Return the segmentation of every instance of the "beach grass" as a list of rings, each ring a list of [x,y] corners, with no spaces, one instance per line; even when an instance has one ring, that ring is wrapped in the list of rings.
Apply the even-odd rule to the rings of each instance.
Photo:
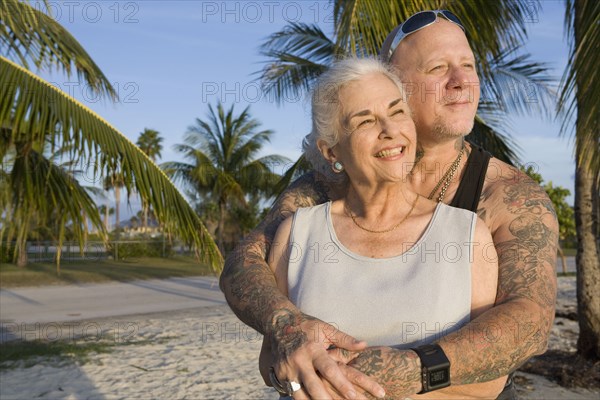
[[[102,353],[109,353],[119,346],[143,345],[154,342],[160,344],[177,337],[175,336],[164,337],[159,340],[115,341],[108,334],[99,340],[91,341],[84,338],[69,340],[38,340],[16,341],[5,342],[0,345],[0,370],[14,368],[23,367],[27,368],[36,365],[41,359],[45,362],[55,363],[74,362],[81,364],[87,363],[92,359],[94,355]]]
[[[46,361],[50,360],[61,363],[66,361],[84,363],[89,360],[90,355],[110,352],[115,343],[107,342],[87,342],[65,341],[21,341],[2,343],[0,354],[0,370],[21,367],[30,367],[38,363],[42,357]]]
[[[57,273],[56,266],[52,263],[32,263],[22,268],[12,264],[0,263],[0,288],[7,288],[31,286],[62,285],[70,284],[119,282],[149,279],[164,279],[174,277],[209,275],[213,274],[209,267],[190,257],[157,258],[141,257],[124,261],[100,260],[66,261],[61,263],[60,274]]]

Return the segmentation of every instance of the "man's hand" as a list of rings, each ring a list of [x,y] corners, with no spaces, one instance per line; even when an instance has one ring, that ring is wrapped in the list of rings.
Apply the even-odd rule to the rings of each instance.
[[[304,314],[284,311],[277,314],[274,320],[273,328],[269,337],[274,358],[272,363],[277,377],[281,380],[295,381],[302,383],[302,389],[294,394],[294,399],[327,399],[338,398],[334,393],[341,393],[345,399],[366,399],[364,392],[380,398],[385,397],[385,391],[375,380],[352,368],[346,368],[344,364],[331,357],[327,350],[333,346],[340,352],[344,352],[345,357],[355,357],[368,345],[364,342],[358,341],[329,324]]]
[[[411,396],[417,393],[422,389],[421,378],[421,368],[420,359],[413,350],[401,350],[388,347],[369,347],[352,360],[348,365],[369,376],[376,379],[385,388],[387,396],[394,399],[401,399],[407,396]]]

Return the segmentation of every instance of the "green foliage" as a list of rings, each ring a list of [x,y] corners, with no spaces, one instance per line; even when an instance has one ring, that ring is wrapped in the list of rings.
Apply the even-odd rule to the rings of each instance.
[[[78,259],[72,260],[66,259],[63,263],[61,274],[57,275],[52,263],[46,262],[34,262],[21,269],[13,264],[0,264],[0,288],[31,286],[64,285],[91,283],[124,282],[135,280],[158,279],[167,279],[173,277],[180,277],[206,275],[211,275],[211,268],[205,264],[198,263],[197,259],[190,257],[174,256],[170,258],[159,258],[141,257],[116,261],[103,258],[97,254],[88,253],[85,260]]]
[[[87,176],[109,175],[118,172],[128,193],[138,192],[145,205],[150,206],[166,232],[180,237],[195,246],[197,255],[216,271],[222,269],[222,257],[205,227],[175,186],[148,156],[107,122],[82,104],[28,70],[32,63],[38,70],[47,72],[56,69],[70,75],[74,71],[87,82],[94,93],[117,98],[107,79],[78,42],[54,19],[33,7],[27,1],[1,0],[0,5],[0,161],[3,167],[0,177],[0,215],[13,215],[9,229],[0,228],[0,240],[15,240],[19,264],[26,264],[25,242],[32,220],[45,221],[54,209],[59,230],[57,236],[59,243],[65,238],[65,226],[69,222],[78,241],[83,245],[88,221],[102,233],[103,229],[97,209],[90,202],[89,196],[72,176],[64,173],[53,160],[46,159],[42,150],[48,145],[52,151],[62,148],[69,162],[94,166]],[[9,164],[10,174],[4,167]]]
[[[60,362],[68,361],[80,363],[86,363],[89,359],[89,355],[93,353],[109,353],[117,344],[116,342],[102,341],[87,342],[83,340],[78,341],[74,340],[58,340],[54,341],[42,340],[35,340],[33,341],[19,341],[3,343],[0,355],[0,370],[23,366],[27,368],[35,366],[39,361],[38,357],[45,357]]]
[[[162,144],[163,139],[158,131],[151,129],[145,128],[143,132],[141,132],[137,141],[136,144],[151,160],[155,161],[161,157],[161,152],[163,147]]]
[[[118,256],[119,260],[125,260],[133,258],[148,257],[171,257],[174,253],[172,245],[168,240],[163,241],[159,239],[154,238],[151,240],[141,240],[117,242],[109,242],[108,249],[114,260],[117,254],[117,246],[118,248]]]
[[[522,166],[520,167],[521,171],[525,172],[530,178],[540,185],[542,185],[543,181],[542,175],[538,173],[536,169],[532,165],[528,165],[526,169]]]
[[[9,263],[13,261],[13,255],[16,249],[15,250],[16,245],[12,242],[0,241],[0,264],[4,264]]]
[[[554,187],[552,182],[550,181],[543,186],[550,198],[555,208],[559,224],[559,239],[568,247],[576,247],[576,228],[573,208],[566,203],[566,197],[570,195],[570,191],[568,189],[558,186]]]
[[[187,162],[168,162],[161,165],[168,175],[184,185],[187,192],[203,202],[211,202],[217,206],[204,207],[203,211],[216,220],[216,234],[219,247],[224,251],[228,216],[234,208],[247,208],[247,196],[253,196],[257,199],[270,197],[274,194],[273,189],[280,176],[274,171],[288,162],[287,158],[277,155],[272,155],[256,158],[263,145],[269,142],[273,132],[269,130],[259,130],[260,122],[252,118],[247,107],[239,114],[235,114],[233,104],[227,112],[219,101],[215,110],[210,104],[207,121],[197,118],[194,125],[190,126],[184,138],[184,144],[175,145],[175,150],[180,153]]]

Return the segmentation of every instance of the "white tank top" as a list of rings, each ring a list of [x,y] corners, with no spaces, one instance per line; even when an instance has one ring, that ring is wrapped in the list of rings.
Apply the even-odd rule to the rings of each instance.
[[[334,230],[330,213],[331,201],[314,207],[298,209],[294,215],[290,241],[291,247],[288,275],[288,291],[290,300],[301,310],[335,326],[344,332],[371,345],[394,346],[402,349],[432,342],[457,329],[469,321],[471,304],[471,267],[474,230],[477,218],[475,213],[439,203],[426,230],[416,243],[402,243],[403,253],[395,257],[379,259],[367,257],[353,253],[339,241]]]

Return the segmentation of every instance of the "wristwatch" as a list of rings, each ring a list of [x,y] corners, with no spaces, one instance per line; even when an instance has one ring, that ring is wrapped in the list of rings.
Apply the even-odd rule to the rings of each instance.
[[[422,381],[422,390],[418,394],[426,393],[432,391],[444,388],[450,386],[450,363],[443,350],[438,344],[429,344],[410,349],[415,351],[420,358],[422,371],[421,375]]]

